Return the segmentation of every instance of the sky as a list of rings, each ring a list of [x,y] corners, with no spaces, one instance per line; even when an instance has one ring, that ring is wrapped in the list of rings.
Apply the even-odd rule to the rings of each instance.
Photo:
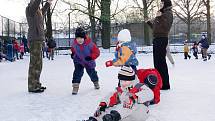
[[[0,0],[0,15],[10,18],[16,21],[20,21],[21,22],[25,17],[25,7],[26,7],[29,0]],[[212,11],[212,14],[213,12],[215,17],[215,7],[214,7]],[[210,3],[213,4],[210,6],[215,6],[215,3],[215,2]]]

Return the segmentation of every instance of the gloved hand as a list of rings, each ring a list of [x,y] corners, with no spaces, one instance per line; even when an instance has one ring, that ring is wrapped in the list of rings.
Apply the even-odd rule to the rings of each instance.
[[[73,60],[74,57],[74,53],[71,53],[70,55]]]
[[[108,67],[113,66],[113,62],[114,61],[110,60],[105,63],[106,67]]]
[[[86,57],[85,58],[86,61],[91,61],[92,59],[92,57],[88,56]]]
[[[138,97],[134,94],[136,93],[128,93],[127,96],[128,96],[123,102],[123,107],[126,108],[132,109],[133,106],[136,102]]]
[[[100,102],[99,106],[95,113],[94,114],[95,117],[97,117],[101,115],[102,111],[104,112],[107,107],[107,104],[104,102]]]

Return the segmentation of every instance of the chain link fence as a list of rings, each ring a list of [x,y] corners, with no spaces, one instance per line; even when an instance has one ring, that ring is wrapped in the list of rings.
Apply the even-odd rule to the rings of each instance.
[[[26,35],[27,33],[27,23],[23,23],[17,22],[8,18],[1,16],[0,17],[0,37],[3,38],[12,38],[10,37],[20,38],[23,36],[21,35]]]

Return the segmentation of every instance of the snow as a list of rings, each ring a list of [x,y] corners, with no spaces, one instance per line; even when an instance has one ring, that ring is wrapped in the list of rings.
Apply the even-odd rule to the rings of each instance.
[[[47,88],[46,92],[39,94],[27,93],[27,82],[28,72],[29,56],[25,56],[24,60],[20,60],[12,63],[4,61],[0,63],[0,121],[75,121],[85,119],[93,114],[99,102],[104,96],[113,91],[118,82],[117,75],[119,68],[113,67],[106,68],[104,62],[113,58],[113,53],[103,51],[97,61],[97,69],[100,80],[101,88],[100,90],[94,90],[93,85],[86,73],[83,76],[79,92],[77,96],[72,95],[72,76],[74,68],[73,63],[69,55],[60,55],[56,56],[55,60],[51,61],[44,59],[42,75],[41,76],[41,81]],[[215,83],[214,79],[215,69],[215,58],[213,54],[211,60],[205,62],[200,59],[195,60],[193,56],[190,60],[184,60],[182,53],[172,55],[177,65],[173,66],[168,62],[170,76],[171,90],[161,92],[161,102],[156,105],[150,106],[150,116],[148,121],[215,121],[214,109],[215,107]],[[152,53],[144,54],[143,53],[136,55],[140,63],[139,68],[152,68],[153,66]]]

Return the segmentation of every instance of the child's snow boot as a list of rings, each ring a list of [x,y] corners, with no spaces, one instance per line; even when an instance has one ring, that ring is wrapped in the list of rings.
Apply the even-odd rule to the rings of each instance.
[[[111,114],[105,114],[102,118],[103,121],[114,121]]]
[[[89,119],[85,121],[99,121],[97,119],[93,117],[89,117]]]
[[[75,95],[78,93],[79,87],[79,83],[73,83],[72,87],[73,86],[72,94]]]
[[[94,81],[96,82],[92,82],[94,83],[94,87],[95,89],[99,89],[100,87],[98,81]]]
[[[114,121],[118,121],[121,120],[121,116],[118,111],[114,110],[113,111],[112,109],[110,113]]]

